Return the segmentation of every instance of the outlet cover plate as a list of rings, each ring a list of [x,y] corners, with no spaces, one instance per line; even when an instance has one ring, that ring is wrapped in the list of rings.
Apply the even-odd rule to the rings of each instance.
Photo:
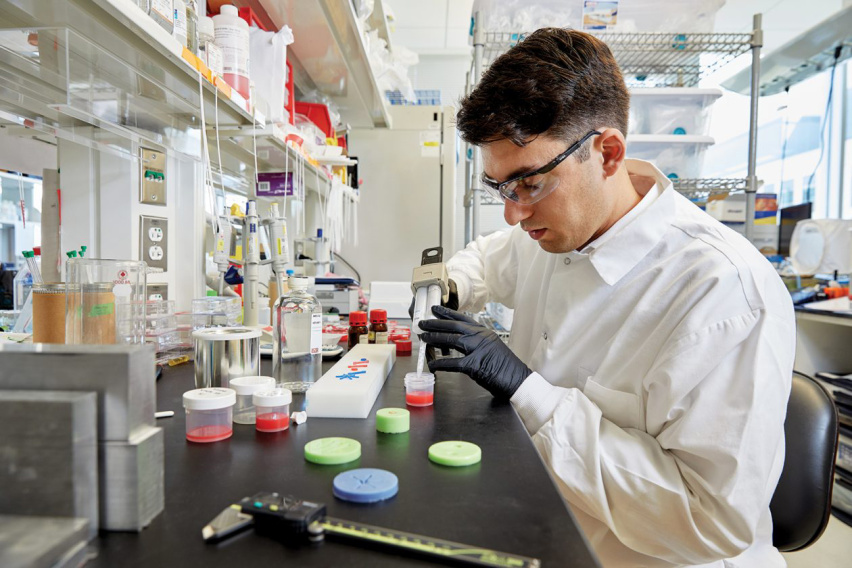
[[[140,259],[146,262],[148,267],[161,268],[163,272],[167,272],[168,260],[168,243],[167,218],[140,215],[140,230],[139,234],[140,250]]]
[[[140,203],[164,206],[166,205],[166,156],[165,152],[144,147],[140,147]]]

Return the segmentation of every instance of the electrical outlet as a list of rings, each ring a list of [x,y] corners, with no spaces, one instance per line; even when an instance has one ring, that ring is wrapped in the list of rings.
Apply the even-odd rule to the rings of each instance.
[[[140,202],[153,205],[166,205],[166,156],[164,152],[153,150],[148,148],[140,147],[140,168],[141,172],[140,185]]]
[[[139,234],[140,244],[140,259],[146,262],[149,267],[157,268],[161,268],[163,272],[167,271],[168,261],[167,255],[168,245],[167,219],[163,218],[143,215],[140,218],[140,230]]]
[[[148,283],[147,290],[148,300],[168,300],[168,284],[162,283]]]

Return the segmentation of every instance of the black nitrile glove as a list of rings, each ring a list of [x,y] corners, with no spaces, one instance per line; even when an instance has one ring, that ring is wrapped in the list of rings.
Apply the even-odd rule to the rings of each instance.
[[[431,360],[428,365],[432,374],[438,371],[457,372],[466,374],[497,398],[508,400],[532,372],[493,331],[457,312],[440,306],[434,306],[433,313],[438,319],[424,320],[420,321],[420,327],[425,333],[421,334],[421,340],[432,346],[444,348],[449,347],[455,349],[463,354],[463,358],[450,358]]]
[[[447,302],[441,304],[453,310],[458,310],[459,304],[458,292],[456,283],[452,279],[448,279],[448,285],[449,293]],[[415,302],[415,298],[413,297],[408,310],[409,316],[413,321],[413,315]]]

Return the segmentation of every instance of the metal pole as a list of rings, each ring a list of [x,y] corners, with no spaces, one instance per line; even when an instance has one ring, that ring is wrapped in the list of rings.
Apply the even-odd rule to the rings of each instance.
[[[756,172],[758,121],[758,106],[760,91],[760,53],[763,43],[762,14],[755,14],[753,19],[752,56],[750,104],[750,117],[746,198],[745,237],[753,243],[754,234],[755,200],[758,183]]]
[[[480,190],[478,186],[480,176],[482,171],[481,158],[481,153],[478,147],[473,147],[472,180],[472,196],[471,240],[475,239],[479,236],[480,204]],[[473,32],[474,54],[474,74],[471,81],[474,88],[481,78],[482,72],[482,61],[484,49],[484,35],[481,27],[479,23],[479,11],[474,14],[474,28]]]

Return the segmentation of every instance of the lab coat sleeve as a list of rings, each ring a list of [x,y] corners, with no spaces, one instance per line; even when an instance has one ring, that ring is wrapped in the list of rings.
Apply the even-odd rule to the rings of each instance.
[[[481,310],[488,301],[499,302],[510,308],[514,308],[514,293],[517,285],[518,263],[516,228],[479,237],[453,256],[447,263],[449,277],[456,282],[458,290],[460,310],[476,312]]]
[[[606,524],[621,542],[640,553],[685,565],[703,564],[737,556],[753,543],[761,514],[766,510],[783,463],[783,426],[790,387],[795,338],[792,314],[771,315],[760,309],[709,326],[669,342],[643,381],[644,402],[621,412],[609,405],[623,397],[598,397],[598,405],[579,389],[555,387],[535,372],[511,398],[568,503]],[[612,391],[615,395],[640,396]]]

